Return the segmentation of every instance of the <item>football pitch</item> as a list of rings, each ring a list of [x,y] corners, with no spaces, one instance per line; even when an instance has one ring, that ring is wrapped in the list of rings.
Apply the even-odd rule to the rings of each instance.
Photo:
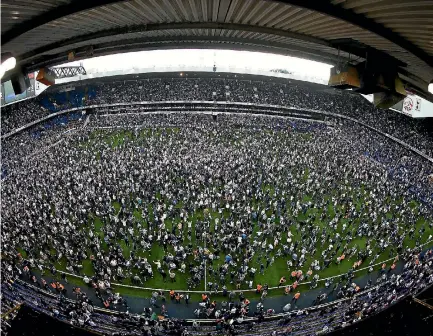
[[[329,223],[338,214],[348,213],[345,205],[329,203],[328,207],[320,208],[308,207],[306,211],[291,215],[294,226],[292,230],[292,241],[301,241],[307,238],[303,232],[303,224],[308,218],[318,229],[319,235],[314,251],[307,251],[305,261],[302,266],[288,268],[287,261],[291,256],[278,255],[278,247],[267,255],[259,247],[248,266],[258,269],[253,279],[253,290],[258,283],[267,284],[271,287],[277,286],[280,278],[285,275],[290,285],[290,271],[301,270],[306,274],[314,260],[322,261],[322,251],[328,248],[329,241],[322,242],[322,231],[332,236],[338,233],[343,237],[350,235],[346,251],[354,250],[359,251],[365,249],[368,237],[358,235],[358,229],[366,217],[361,215],[369,210],[362,195],[368,191],[366,185],[360,185],[361,191],[348,195],[358,214],[358,218],[340,218],[336,230],[330,228]],[[124,258],[129,259],[132,250],[136,257],[147,258],[154,270],[154,276],[146,279],[140,286],[131,283],[131,277],[139,271],[133,266],[131,275],[121,281],[112,281],[129,287],[112,285],[116,292],[129,295],[149,297],[150,290],[131,287],[138,287],[182,291],[187,291],[189,272],[182,273],[176,270],[176,282],[171,282],[168,276],[165,283],[153,262],[162,259],[168,253],[175,255],[174,247],[168,244],[165,251],[160,242],[154,241],[149,250],[142,249],[138,244],[127,244],[122,238],[116,241],[122,249]],[[216,219],[229,218],[229,210],[225,209],[221,211],[208,207],[187,214],[192,224],[191,242],[185,239],[184,244],[192,243],[193,249],[200,247],[205,248],[213,253],[215,246],[205,246],[204,241],[196,239],[195,228],[197,221],[207,221],[213,224]],[[93,142],[103,138],[110,147],[121,150],[124,141],[135,137],[132,131],[119,130],[115,131],[94,131],[90,139],[78,146],[91,150]],[[133,207],[127,210],[133,213],[134,220],[127,225],[132,228],[134,235],[139,235],[140,230],[150,228],[149,222],[141,216],[144,208],[149,215],[149,221],[154,221],[152,204],[133,202]],[[102,249],[107,252],[108,247],[104,240],[106,223],[102,217],[93,213],[89,215],[87,224],[77,228],[89,236],[91,232],[100,238]],[[319,275],[321,279],[347,273],[358,259],[355,252],[338,264],[332,259],[329,267],[312,273]],[[433,231],[421,214],[416,221],[415,234],[413,239],[406,237],[403,247],[414,247],[416,240],[424,244]],[[374,256],[379,255],[374,264],[395,257],[398,253],[393,245],[381,251],[373,244],[373,253],[361,264],[360,268],[367,267]],[[253,198],[250,203],[252,208],[266,209],[267,218],[273,218],[272,225],[280,225],[280,217],[262,200]],[[225,261],[225,254],[220,254],[219,258],[213,260],[212,265],[207,261],[206,280],[213,283],[218,282],[217,273],[209,270],[210,265],[215,272]],[[181,217],[165,218],[165,229],[170,232],[173,227],[181,228],[182,236],[187,237],[187,225],[179,225],[182,221]],[[140,131],[140,137],[160,136],[161,132],[176,133],[179,128],[165,128],[161,129],[145,129]],[[402,197],[394,204],[389,203],[391,211],[383,215],[390,221],[400,217],[400,212],[393,210],[404,201]],[[82,263],[81,277],[85,275],[90,276],[95,274],[91,260],[87,257]],[[250,245],[256,239],[259,226],[256,218],[251,218],[252,233],[248,237]],[[277,198],[278,193],[273,185],[266,184],[261,187],[264,194]],[[328,201],[339,196],[337,190],[328,190],[323,200]],[[302,202],[306,204],[315,199],[315,195],[305,192],[301,196]],[[55,265],[58,270],[66,272],[66,258],[61,258]],[[174,203],[159,193],[154,197],[168,206]],[[121,209],[121,202],[116,200],[111,203],[116,215]],[[69,282],[82,286],[83,282],[77,277],[68,276]],[[202,280],[199,285],[191,289],[195,291],[205,291],[206,285]],[[273,261],[265,270],[263,275],[260,271],[261,264],[265,265],[268,258]],[[284,288],[270,290],[270,295],[283,295]],[[226,285],[229,291],[236,290],[236,284],[227,280]],[[298,141],[309,141],[308,134],[300,134]],[[420,205],[414,200],[408,204],[413,210]],[[214,225],[210,225],[210,236],[221,234],[214,232]],[[183,202],[178,202],[173,206],[183,210]],[[239,289],[245,290],[249,287],[245,280]],[[309,177],[308,168],[303,177],[306,182]],[[356,276],[366,274],[367,270],[356,272]],[[193,261],[193,256],[189,254],[186,264]],[[89,248],[87,256],[93,254]],[[424,232],[419,232],[422,227],[426,228]],[[57,252],[52,248],[52,255]],[[306,284],[302,289],[309,289]],[[136,195],[130,195],[132,200]],[[248,295],[258,295],[252,292]],[[324,285],[319,281],[319,286]],[[97,153],[98,159],[101,153]],[[252,279],[247,276],[246,280]]]

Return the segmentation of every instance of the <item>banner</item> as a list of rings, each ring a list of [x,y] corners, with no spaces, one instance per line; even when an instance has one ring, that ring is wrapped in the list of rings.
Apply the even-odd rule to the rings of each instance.
[[[419,112],[421,111],[421,107],[422,99],[419,97],[413,95],[406,97],[403,101],[402,108],[402,112],[410,114],[412,114],[415,112]]]
[[[414,109],[414,99],[412,96],[408,96],[403,100],[402,111],[402,112],[410,114],[412,114],[412,113]]]
[[[422,118],[433,117],[433,103],[414,94],[409,94],[405,99],[394,105],[391,109],[401,112],[414,118]]]
[[[36,81],[34,73],[29,73],[28,76],[30,85],[28,89],[27,90],[27,97],[31,97],[35,96],[35,83]]]

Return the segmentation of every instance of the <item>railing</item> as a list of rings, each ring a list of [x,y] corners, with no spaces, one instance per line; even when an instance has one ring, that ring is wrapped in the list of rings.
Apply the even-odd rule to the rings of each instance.
[[[143,290],[158,291],[169,292],[169,289],[157,288],[146,287],[126,285],[118,283],[111,283],[113,286]],[[357,273],[373,267],[373,268],[377,266],[395,259],[395,258],[400,256],[398,254],[397,256],[384,260],[372,265],[362,268],[353,271],[353,273]],[[321,282],[345,276],[347,272],[341,274],[317,280],[317,282]],[[62,273],[72,277],[78,278],[82,280],[85,278],[82,276],[60,270],[56,270],[60,273]],[[186,293],[202,293],[205,291],[191,290],[178,290]],[[242,290],[236,290],[236,292],[255,292],[257,289],[244,289]],[[419,249],[430,244],[433,244],[433,239],[425,243],[418,246]],[[298,284],[298,286],[311,284],[311,281],[307,281]],[[217,294],[221,294],[224,292],[220,290],[221,291],[213,291],[211,292]],[[276,287],[269,287],[269,289],[278,289],[282,287],[274,286]]]
[[[3,314],[1,315],[1,319],[3,319],[7,316],[11,314],[13,312],[21,308],[21,306],[23,303],[24,302],[20,302]]]
[[[425,159],[433,163],[433,159],[415,148],[396,138],[371,126],[350,117],[334,113],[327,112],[309,109],[301,109],[293,107],[286,107],[277,105],[273,105],[246,103],[221,102],[205,101],[167,101],[163,102],[144,102],[122,103],[95,105],[79,108],[74,108],[55,113],[51,115],[33,122],[13,131],[1,138],[6,138],[22,131],[22,130],[59,115],[89,108],[100,108],[130,106],[153,106],[151,105],[161,106],[171,104],[201,104],[215,106],[237,106],[260,107],[271,109],[281,109],[289,112],[298,111],[302,111],[340,118],[352,121],[372,130],[396,142],[424,158]],[[118,284],[119,283],[113,283],[114,286],[124,287],[145,290],[155,290],[168,291],[168,290]],[[343,276],[342,274],[335,276],[317,280],[319,281],[324,281]],[[68,272],[58,271],[73,277],[83,278],[82,277]],[[387,262],[395,258],[390,258],[372,266],[374,267],[385,262]],[[183,292],[196,293],[202,293],[202,291],[196,291],[186,290]],[[370,266],[353,271],[356,273],[369,268]],[[237,290],[243,292],[256,291],[253,289],[249,290]],[[302,285],[310,284],[312,282],[306,282],[299,284]],[[432,242],[432,240],[421,245],[421,247]],[[277,115],[283,116],[286,114],[277,112]],[[279,287],[272,287],[269,289],[274,289]],[[143,112],[146,113],[156,113],[154,112]],[[113,116],[118,114],[109,114]],[[218,291],[217,293],[222,293],[222,291]]]
[[[401,140],[353,118],[344,115],[316,110],[291,107],[287,107],[276,105],[272,105],[245,103],[224,102],[202,101],[169,101],[165,102],[143,102],[94,105],[66,110],[55,113],[23,126],[1,137],[3,139],[7,138],[37,124],[55,117],[59,115],[87,109],[108,107],[137,105],[142,106],[149,106],[153,105],[160,106],[171,104],[200,104],[216,106],[230,106],[261,107],[269,109],[281,109],[288,112],[301,111],[319,114],[332,117],[345,119],[357,123],[382,135],[396,142],[427,160],[433,163],[433,159],[417,149],[407,144]],[[304,309],[301,311],[313,311],[353,299],[351,298],[344,298],[324,304]],[[117,283],[112,283],[113,286],[156,291],[168,291],[170,290],[125,285]],[[375,267],[394,259],[394,257],[354,271],[354,273],[363,271],[371,267]],[[355,294],[355,297],[365,294],[374,289],[387,283],[386,282]],[[47,292],[20,280],[19,281],[36,290],[42,292],[46,295],[55,296],[54,294]],[[117,314],[118,312],[102,308],[95,308],[96,311],[111,314]],[[346,273],[334,276],[317,280],[319,282],[325,281],[346,275]],[[286,316],[289,313],[282,313],[273,315],[265,319],[272,319]],[[81,276],[66,272],[58,271],[69,276],[84,279]],[[199,319],[200,323],[215,322],[215,319]],[[198,293],[202,293],[203,291],[186,290],[181,292]],[[256,289],[248,289],[246,290],[237,290],[237,292],[252,292]],[[246,316],[245,321],[254,321],[256,318]],[[419,246],[422,247],[432,243],[433,239]],[[307,285],[312,282],[303,282],[298,285]],[[186,321],[192,323],[195,319],[190,319]],[[271,287],[268,289],[276,289],[279,287]],[[217,291],[213,293],[222,293],[222,291]],[[280,113],[282,117],[286,114]],[[291,311],[292,314],[297,311]]]
[[[339,304],[345,302],[350,301],[359,296],[364,295],[376,289],[389,283],[391,280],[386,281],[359,292],[350,297],[343,298],[326,303],[301,309],[296,310],[292,310],[288,312],[279,313],[268,316],[265,317],[265,320],[270,320],[279,319],[289,315],[293,316],[300,312],[313,312],[321,309]],[[53,298],[57,298],[56,294],[49,292],[24,281],[19,279],[15,280],[30,288],[44,295],[49,296]],[[189,324],[191,324],[196,321],[203,325],[206,324],[211,324],[215,323],[218,319],[185,319],[184,321]],[[98,307],[94,307],[95,311],[105,314],[114,315],[119,315],[123,313],[116,311],[109,309]],[[399,296],[397,300],[393,304],[397,303],[412,293],[408,292],[403,295]],[[247,316],[242,319],[246,322],[251,321],[255,321],[258,319],[254,317]],[[71,303],[76,301],[71,299],[65,298],[66,301]],[[420,290],[417,295],[425,290],[425,288]],[[431,284],[426,287],[427,288],[431,286]]]

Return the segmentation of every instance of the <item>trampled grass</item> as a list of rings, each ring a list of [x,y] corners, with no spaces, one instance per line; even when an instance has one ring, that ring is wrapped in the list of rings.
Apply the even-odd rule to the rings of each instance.
[[[325,208],[310,208],[304,213],[300,213],[294,218],[296,223],[292,229],[293,241],[302,240],[301,228],[303,223],[309,216],[313,216],[313,222],[319,229],[331,233],[329,229],[329,222],[337,212],[342,213],[346,212],[344,206],[330,204]],[[257,283],[268,283],[270,287],[278,285],[279,279],[283,276],[290,278],[285,256],[275,257],[274,263],[268,267],[263,275],[259,273],[261,263],[266,264],[266,256],[259,249],[249,266],[257,269],[254,281],[254,288]],[[167,276],[167,282],[163,282],[162,277],[153,266],[154,276],[143,283],[143,287],[181,290],[187,290],[188,271],[184,274],[176,271],[176,282],[171,283]],[[343,235],[343,225],[346,224],[353,233],[352,239],[348,245],[349,249],[356,245],[360,249],[365,248],[367,238],[356,236],[356,229],[361,223],[359,218],[351,219],[341,218],[338,223],[338,232]],[[348,258],[338,265],[333,260],[328,268],[317,272],[321,278],[329,277],[348,272],[356,260]],[[137,249],[136,256],[145,257],[152,263],[156,260],[162,260],[165,253],[169,252],[174,253],[173,246],[168,246],[166,251],[158,242],[154,242],[149,252]],[[108,135],[105,140],[113,149],[120,146],[129,138],[133,137],[132,131],[117,131]],[[291,267],[290,271],[301,269],[305,274],[314,260],[321,260],[321,253],[327,245],[322,246],[319,237],[314,254],[308,253],[303,267]],[[134,234],[138,234],[138,222],[144,227],[148,227],[148,223],[141,216],[142,207],[148,207],[148,214],[154,214],[151,205],[140,204],[132,211],[136,220],[134,224]],[[103,240],[103,230],[104,224],[100,217],[94,216],[89,218],[88,225],[80,229],[87,231],[92,230]],[[204,215],[203,210],[197,210],[192,216],[192,246],[204,246],[202,241],[196,241],[194,231],[196,222],[203,219]],[[115,289],[123,294],[149,297],[150,292],[146,290],[120,287]],[[433,231],[427,226],[424,217],[419,217],[416,223],[416,238],[418,238],[418,231],[423,225],[427,228],[420,239],[423,243]],[[144,137],[159,136],[164,132],[176,132],[176,129],[158,130],[141,130],[140,136]],[[352,200],[358,212],[366,211],[363,198],[357,198],[357,193],[353,193]],[[83,261],[83,268],[81,274],[91,275],[95,272],[89,259]],[[388,247],[377,259],[376,263],[394,256],[392,247]],[[128,259],[132,248],[122,240],[117,241],[122,248],[124,257]],[[180,218],[167,218],[165,223],[168,230],[180,222]],[[212,223],[216,218],[228,215],[227,211],[220,213],[207,209],[210,214]],[[253,233],[249,238],[251,244],[258,229],[257,221],[251,220],[251,224],[254,228]],[[266,185],[261,188],[273,196],[276,192],[272,185]],[[304,193],[301,200],[306,203],[314,199],[315,195]],[[66,261],[63,257],[56,266],[61,270],[66,270]],[[400,213],[393,212],[385,214],[388,220],[400,217]],[[415,247],[415,239],[406,238],[404,246]],[[324,200],[337,196],[337,190],[329,190]],[[213,268],[217,269],[224,261],[224,255],[220,259],[214,261]],[[120,211],[121,205],[118,201],[114,201],[112,205],[116,213]],[[205,287],[204,280],[195,290],[204,291]],[[259,203],[263,209],[267,206],[257,200],[252,200],[253,205]],[[369,264],[371,256],[360,266],[365,268]],[[82,285],[82,280],[70,278],[70,281]],[[235,290],[235,284],[226,283],[229,290]],[[413,201],[408,205],[414,208],[418,206],[417,201]],[[123,280],[122,284],[131,285],[130,278]],[[302,135],[301,140],[306,141],[310,140],[309,136]],[[309,173],[307,168],[303,179],[308,180]],[[248,289],[247,283],[241,283],[241,289]],[[214,278],[208,275],[208,281],[216,282]],[[161,199],[161,195],[156,193],[155,198]],[[272,210],[268,210],[267,215],[272,216]],[[363,185],[359,187],[363,190],[367,187]],[[178,203],[175,207],[181,207],[182,203]],[[85,145],[91,145],[92,139]],[[107,248],[104,242],[101,248]],[[211,224],[211,235],[214,228]],[[183,230],[186,237],[186,230],[184,226]],[[273,225],[279,224],[277,219]],[[373,256],[379,251],[374,250]],[[275,252],[268,256],[274,257]],[[208,247],[211,251],[214,247]],[[87,250],[89,257],[91,252]],[[164,200],[168,204],[169,200]]]

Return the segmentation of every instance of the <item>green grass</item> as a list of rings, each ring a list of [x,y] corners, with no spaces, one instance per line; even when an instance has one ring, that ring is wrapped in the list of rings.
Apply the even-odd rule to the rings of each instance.
[[[254,284],[261,283],[268,283],[271,287],[277,285],[280,277],[284,275],[288,276],[286,261],[283,256],[275,259],[274,264],[267,268],[264,275],[257,272],[254,280]],[[164,283],[162,278],[158,272],[154,271],[154,277],[147,280],[143,285],[144,287],[180,290],[187,290],[187,277],[178,272],[175,284],[168,281]],[[355,259],[346,260],[338,265],[333,263],[329,268],[318,272],[321,278],[331,277],[340,274],[346,273],[350,270]],[[140,252],[139,255],[148,258],[148,260],[162,260],[164,252],[160,245],[155,243],[153,244],[150,252]],[[151,291],[132,288],[118,287],[114,286],[115,290],[123,294],[148,297],[151,293]],[[365,247],[366,241],[366,237],[354,239],[349,245],[349,248],[356,245],[361,248]],[[83,261],[83,274],[92,274],[93,270],[90,260]],[[314,259],[320,260],[320,255],[321,251],[319,248],[315,255],[308,257],[305,265],[310,265]],[[93,222],[95,225],[95,231],[100,234],[100,229],[103,224],[99,218],[95,218]],[[123,240],[120,243],[125,257],[129,257],[130,248],[126,246]],[[378,263],[389,258],[389,247],[375,263]],[[259,270],[260,266],[259,257],[257,253],[253,259],[252,265]],[[223,256],[218,260],[214,261],[214,270],[223,263]],[[204,217],[202,213],[196,213],[193,217],[193,230],[196,219]],[[319,217],[322,212],[315,209],[310,209],[306,214],[314,213]],[[417,223],[417,230],[425,224],[425,220],[420,218]],[[283,294],[283,289],[272,291],[272,294],[277,295]],[[135,211],[135,215],[138,220],[142,221],[141,214],[139,211]],[[118,212],[120,208],[119,203],[113,201],[113,206]],[[315,223],[322,228],[326,223],[317,220]],[[411,247],[415,245],[414,241],[408,239],[406,243]],[[131,285],[130,279],[125,279],[121,284]],[[204,282],[197,288],[193,290],[204,290]],[[328,208],[327,213],[332,215],[334,212],[334,208]],[[219,217],[219,213],[211,213],[212,219]],[[369,257],[361,267],[366,267],[371,259]],[[299,234],[295,233],[293,240],[301,238]],[[235,290],[235,286],[228,284],[229,290]],[[367,270],[357,273],[357,275],[367,274]],[[301,268],[305,273],[309,269],[305,266]],[[246,284],[242,284],[241,289],[248,289]],[[298,219],[302,220],[306,217],[299,214]],[[83,285],[82,281],[77,279],[77,285]],[[61,263],[59,269],[64,269],[65,264]],[[194,234],[192,244],[197,244]],[[429,233],[425,232],[423,238],[426,239]],[[192,299],[196,298],[199,299],[199,295],[193,295]],[[175,226],[177,222],[175,218],[172,222]],[[252,233],[257,232],[257,225]],[[216,282],[209,277],[208,280]],[[168,251],[173,252],[171,247]]]
[[[257,252],[249,266],[257,268],[257,272],[254,280],[254,286],[258,283],[268,283],[271,287],[276,286],[281,276],[289,277],[285,257],[275,258],[274,264],[267,268],[264,275],[260,275],[260,262],[266,263],[265,256]],[[315,226],[328,232],[329,223],[338,213],[343,214],[348,210],[343,206],[330,204],[325,208],[309,208],[305,214],[301,213],[297,215],[291,214],[296,224],[303,223],[311,214]],[[101,139],[113,150],[120,150],[125,143],[134,139],[136,135],[131,131],[113,131],[106,133],[102,131],[94,131],[87,142],[79,144],[83,147],[90,147],[96,144]],[[344,237],[349,231],[353,232],[362,222],[368,219],[364,216],[366,208],[364,197],[354,197],[358,194],[353,192],[352,201],[356,209],[361,215],[356,218],[347,219],[343,217],[338,222],[338,232]],[[181,290],[187,290],[187,276],[176,271],[176,283],[165,282],[153,266],[154,277],[147,280],[143,285],[145,287]],[[347,258],[337,266],[333,260],[330,267],[318,272],[321,278],[334,276],[349,271],[356,260]],[[170,135],[179,132],[179,128],[169,128],[167,129],[145,129],[140,131],[138,142],[146,143],[146,139],[156,137],[161,140]],[[138,250],[137,255],[141,257],[146,257],[151,263],[156,259],[162,260],[165,253],[161,245],[154,241],[150,251]],[[147,207],[148,213],[153,214],[152,204],[139,204],[133,212],[136,221],[133,225],[134,234],[138,234],[138,224],[148,228],[148,223],[142,218],[141,211]],[[91,216],[86,226],[80,229],[89,231],[94,225],[94,232],[103,240],[103,228],[105,224],[102,219],[95,216]],[[203,209],[199,209],[190,215],[192,223],[192,243],[194,247],[203,246],[203,242],[196,241],[194,233],[196,222],[203,219],[205,215]],[[319,233],[319,240],[314,254],[308,253],[303,267],[297,268],[306,273],[312,261],[316,259],[320,261],[322,251]],[[120,287],[114,289],[122,294],[149,297],[151,292],[147,290]],[[360,238],[352,234],[353,238],[347,248],[351,248],[356,245],[360,249],[364,249],[367,241],[366,237]],[[95,272],[89,259],[83,261],[83,274],[91,275]],[[301,199],[304,204],[317,199],[315,195],[301,191]],[[401,216],[391,203],[391,209],[385,216],[390,221]],[[128,259],[132,246],[126,246],[124,240],[117,241],[122,248],[124,257]],[[179,216],[165,220],[166,228],[170,230],[173,225],[177,225],[180,221]],[[261,189],[265,192],[278,196],[274,186],[266,183]],[[427,224],[427,220],[420,216],[416,223],[416,237],[418,237],[418,230]],[[292,226],[293,241],[303,239],[300,229]],[[339,195],[337,190],[328,190],[323,199],[327,200]],[[376,263],[389,258],[390,248],[388,248],[380,256]],[[210,210],[210,219],[211,223],[222,215],[216,211]],[[250,241],[252,242],[258,229],[257,221],[250,221],[254,228]],[[112,205],[116,213],[120,212],[121,204],[117,201],[113,201]],[[428,227],[421,238],[421,242],[425,242],[429,234],[433,233]],[[221,253],[221,259],[214,261],[214,270],[224,262],[224,257]],[[309,133],[300,136],[300,141],[310,141],[312,137]],[[58,269],[65,270],[66,264],[64,257],[57,265]],[[309,168],[305,167],[302,180],[307,181],[309,177]],[[404,244],[410,247],[415,247],[415,241],[407,238]],[[262,209],[268,206],[256,200],[252,200],[252,205],[258,205]],[[411,209],[415,209],[420,205],[413,199],[409,204]],[[70,277],[70,281],[79,285],[84,285],[80,279]],[[272,295],[279,295],[283,293],[283,289],[272,291]],[[205,288],[203,280],[199,287],[193,289],[201,291]],[[267,211],[268,217],[276,214],[272,208]],[[368,258],[360,267],[366,267],[372,258]],[[228,290],[234,290],[236,286],[227,283]],[[130,279],[124,279],[123,284],[131,285]],[[240,145],[238,139],[232,141],[234,146]],[[161,201],[162,196],[157,192],[154,196]],[[273,225],[279,225],[279,219],[277,215]],[[173,252],[173,247],[168,245],[167,252]],[[358,186],[362,192],[366,191],[364,185]],[[243,283],[240,289],[248,289],[247,285]],[[169,199],[164,198],[165,204],[171,204]],[[228,211],[224,210],[222,216],[228,216]],[[183,233],[185,237],[187,228],[183,227]],[[209,250],[214,251],[214,246],[208,246]],[[347,229],[343,230],[343,224],[347,224]],[[181,207],[182,203],[178,203],[175,207]],[[367,272],[363,271],[356,274],[361,275]],[[103,243],[102,247],[106,250],[107,246]],[[209,275],[208,280],[215,282]],[[211,235],[213,232],[213,225],[211,225]],[[182,181],[176,181],[179,185]],[[296,269],[292,266],[291,271]],[[199,296],[194,294],[193,298]],[[132,199],[136,198],[131,194]]]

